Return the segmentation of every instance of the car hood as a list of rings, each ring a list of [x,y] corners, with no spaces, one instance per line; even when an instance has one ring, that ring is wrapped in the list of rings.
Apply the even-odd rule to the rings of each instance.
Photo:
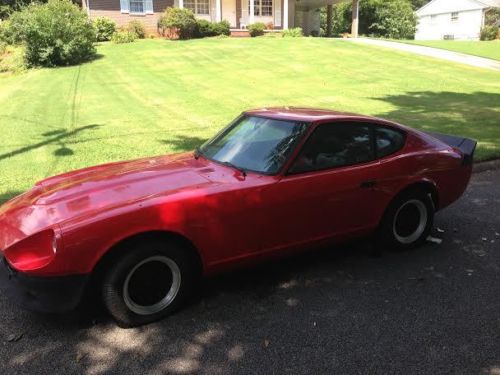
[[[227,167],[220,166],[202,158],[195,160],[192,153],[178,154],[102,165],[83,169],[48,178],[37,183],[32,189],[0,206],[0,249],[4,249],[27,236],[49,228],[59,229],[58,225],[75,218],[94,214],[98,212],[132,204],[152,197],[173,195],[177,192],[224,183],[224,173],[231,177]]]

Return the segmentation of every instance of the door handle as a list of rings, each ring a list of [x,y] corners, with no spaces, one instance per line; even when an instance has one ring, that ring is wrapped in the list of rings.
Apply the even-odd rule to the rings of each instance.
[[[371,180],[367,181],[361,182],[360,187],[363,188],[371,188],[373,187],[378,183],[374,180]]]

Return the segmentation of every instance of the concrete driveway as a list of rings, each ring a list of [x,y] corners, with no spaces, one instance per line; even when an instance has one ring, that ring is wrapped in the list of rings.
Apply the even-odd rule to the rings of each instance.
[[[50,317],[23,311],[12,305],[0,290],[0,373],[72,374],[126,373],[275,374],[423,374],[499,374],[500,367],[500,171],[476,174],[467,193],[460,202],[437,215],[435,236],[443,239],[441,244],[429,244],[415,251],[400,253],[384,253],[381,257],[373,256],[367,243],[319,251],[258,268],[222,276],[205,282],[198,298],[182,311],[163,321],[142,328],[123,330],[101,315]]]
[[[500,62],[495,60],[446,50],[442,49],[416,45],[395,42],[377,39],[361,38],[356,38],[352,39],[342,39],[348,41],[382,47],[391,48],[401,51],[408,52],[420,55],[441,59],[471,66],[476,67],[500,71]]]

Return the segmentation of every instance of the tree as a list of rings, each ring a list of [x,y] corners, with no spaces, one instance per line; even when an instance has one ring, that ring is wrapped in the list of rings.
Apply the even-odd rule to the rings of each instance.
[[[32,2],[34,0],[0,0],[0,20],[6,19],[12,12],[17,11],[21,9]]]
[[[414,10],[420,9],[422,7],[431,1],[432,0],[411,0],[411,4]]]
[[[402,1],[391,1],[382,6],[376,7],[375,14],[376,21],[368,27],[370,31],[377,35],[395,39],[409,39],[414,37],[416,30],[416,17],[409,3]]]
[[[399,38],[412,38],[415,32],[417,21],[410,0],[361,0],[359,11],[359,33],[363,35],[371,35],[380,37]],[[333,23],[332,32],[335,35],[351,31],[352,17],[352,6],[351,2],[344,2],[336,5],[333,12]],[[326,31],[326,13],[324,10],[321,19],[322,24],[321,28]]]

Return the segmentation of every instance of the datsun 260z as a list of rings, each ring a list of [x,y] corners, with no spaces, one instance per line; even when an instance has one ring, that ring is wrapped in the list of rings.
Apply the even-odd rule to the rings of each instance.
[[[217,135],[193,152],[107,164],[70,172],[40,181],[30,190],[0,207],[0,244],[4,284],[26,307],[41,311],[66,311],[78,306],[85,292],[93,287],[99,294],[104,306],[121,326],[134,326],[151,322],[170,314],[181,306],[202,277],[224,270],[324,244],[372,234],[379,245],[403,249],[420,245],[430,233],[434,214],[459,198],[468,185],[476,141],[463,138],[425,133],[382,119],[325,110],[290,108],[247,110]]]

